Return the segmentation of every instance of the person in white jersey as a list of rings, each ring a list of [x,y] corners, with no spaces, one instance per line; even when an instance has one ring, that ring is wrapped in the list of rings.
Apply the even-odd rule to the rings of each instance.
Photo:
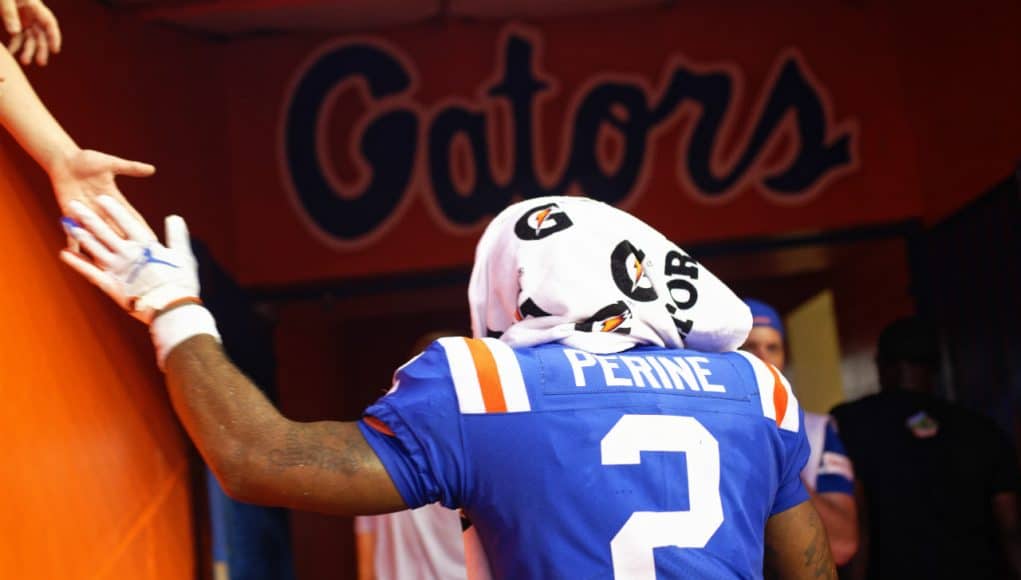
[[[368,516],[358,516],[355,520],[359,580],[396,580],[404,578],[419,578],[425,580],[464,580],[466,576],[464,547],[462,539],[460,518],[457,512],[446,508],[439,504],[430,504],[420,508],[387,514]]]
[[[829,415],[806,412],[804,425],[810,446],[810,455],[801,475],[813,505],[819,514],[826,529],[835,562],[839,565],[847,563],[857,551],[859,540],[859,528],[854,492],[854,471],[832,419]],[[753,327],[741,349],[752,353],[783,371],[786,360],[784,327],[780,317],[773,307],[757,299],[744,298],[752,313]]]

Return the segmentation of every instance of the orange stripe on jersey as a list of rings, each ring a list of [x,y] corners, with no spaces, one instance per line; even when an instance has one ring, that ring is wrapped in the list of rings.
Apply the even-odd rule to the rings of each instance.
[[[492,413],[499,412],[507,412],[507,407],[495,359],[485,342],[479,339],[465,339],[476,370],[486,412]]]
[[[389,436],[395,436],[394,432],[383,422],[379,419],[371,415],[367,415],[362,420],[370,427],[379,432]]]
[[[788,395],[779,375],[777,371],[772,365],[767,363],[766,366],[770,371],[774,378],[773,395],[773,400],[776,411],[776,422],[778,426],[782,423],[786,413],[788,404]]]

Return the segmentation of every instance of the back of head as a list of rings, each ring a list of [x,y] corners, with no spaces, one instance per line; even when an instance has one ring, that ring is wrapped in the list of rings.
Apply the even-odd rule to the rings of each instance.
[[[619,352],[641,344],[709,351],[729,351],[743,343],[751,323],[749,310],[724,283],[660,233],[632,215],[592,199],[560,196],[531,199],[509,206],[493,219],[480,239],[469,288],[469,300],[475,337],[497,337],[514,347],[526,347],[554,341],[583,350],[602,353]]]
[[[751,312],[753,320],[753,327],[757,326],[761,326],[775,329],[782,337],[785,333],[783,324],[779,313],[770,305],[760,300],[746,297],[743,300],[749,308]]]
[[[919,317],[906,317],[892,322],[881,332],[878,342],[876,359],[879,370],[882,390],[904,390],[918,392],[930,392],[934,386],[934,376],[940,360],[940,351],[937,329],[932,325]]]

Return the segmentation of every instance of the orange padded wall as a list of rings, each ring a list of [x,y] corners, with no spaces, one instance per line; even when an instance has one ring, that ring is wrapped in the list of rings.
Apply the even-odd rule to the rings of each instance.
[[[0,319],[0,419],[5,451],[0,469],[0,577],[44,579],[178,579],[192,577],[195,564],[186,443],[173,416],[141,324],[120,313],[114,305],[55,259],[63,241],[50,205],[25,182],[4,151],[0,153]]]
[[[56,203],[43,173],[0,129],[0,394],[0,578],[43,580],[181,580],[195,577],[197,558],[190,472],[190,446],[171,409],[144,327],[124,314],[108,299],[57,260],[63,241]],[[120,186],[161,233],[164,214],[177,211],[187,218],[193,234],[207,242],[218,258],[229,262],[227,200],[226,141],[216,62],[208,43],[184,34],[119,17],[97,2],[55,0],[48,3],[60,19],[65,35],[65,49],[44,70],[32,66],[26,72],[43,100],[80,145],[157,164],[158,174],[146,180],[120,180]]]

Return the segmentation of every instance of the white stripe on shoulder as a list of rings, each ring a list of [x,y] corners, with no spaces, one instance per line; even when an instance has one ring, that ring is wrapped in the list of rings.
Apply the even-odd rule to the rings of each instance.
[[[800,405],[794,393],[791,385],[783,373],[778,370],[776,372],[783,386],[787,393],[787,408],[783,419],[779,427],[789,431],[798,432],[800,428]]]
[[[461,413],[486,413],[478,376],[473,359],[464,338],[460,337],[444,337],[436,341],[445,349],[451,374]]]
[[[753,369],[760,398],[762,409],[764,416],[775,421],[776,419],[776,412],[773,394],[774,384],[774,379],[772,374],[764,362],[754,355],[742,350],[736,352],[747,359]]]
[[[529,398],[518,359],[512,348],[498,339],[490,338],[482,338],[492,354],[496,364],[508,413],[531,411]]]
[[[387,392],[388,395],[398,390],[400,384],[398,378],[400,371],[407,367],[413,363],[421,357],[423,353],[419,353],[410,359],[395,370],[392,376],[391,383],[392,381],[391,388]]]

